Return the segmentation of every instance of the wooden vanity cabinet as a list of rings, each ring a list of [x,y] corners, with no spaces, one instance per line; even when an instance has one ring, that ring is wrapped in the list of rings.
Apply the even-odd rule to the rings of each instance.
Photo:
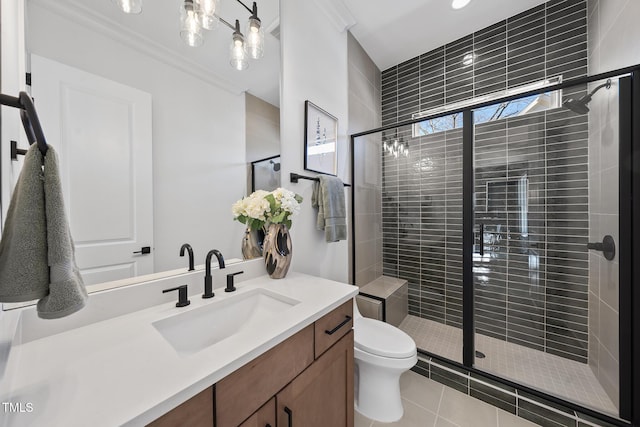
[[[349,331],[347,335],[342,338],[280,392],[276,395],[278,427],[353,427],[354,419],[353,361],[354,353],[353,331]]]
[[[277,427],[276,418],[276,399],[272,398],[248,419],[238,427]]]
[[[212,386],[208,388],[152,422],[147,427],[174,427],[179,426],[202,427],[212,427],[214,418],[213,397],[214,394]]]
[[[215,405],[216,427],[237,427],[280,391],[283,387],[306,369],[313,361],[313,338],[314,334],[313,325],[309,326],[232,373],[217,383],[215,389]]]
[[[215,427],[265,427],[268,423],[272,427],[353,427],[354,418],[353,379],[353,301],[349,300],[290,338],[218,382],[215,388]],[[272,414],[271,402],[275,402],[274,410],[277,421],[272,425],[264,413]]]
[[[354,419],[353,378],[353,327],[352,314],[353,304],[350,300],[265,353],[246,364],[217,383],[156,420],[148,425],[155,427],[189,426],[194,427],[335,427],[353,427]]]

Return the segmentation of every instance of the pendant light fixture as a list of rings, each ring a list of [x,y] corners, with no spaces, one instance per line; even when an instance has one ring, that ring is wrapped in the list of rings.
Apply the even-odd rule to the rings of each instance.
[[[395,137],[391,140],[383,139],[383,151],[388,153],[395,158],[399,158],[401,156],[408,157],[409,153],[409,143],[405,141],[403,137],[398,138],[397,128],[395,132]]]
[[[212,30],[217,28],[219,22],[216,15],[216,11],[218,7],[218,0],[198,0],[199,5],[200,17],[200,21],[202,28],[208,30]]]
[[[248,8],[241,0],[235,0],[251,13],[247,26],[246,37],[240,30],[239,20],[235,19],[235,26],[216,15],[220,22],[233,30],[232,41],[230,48],[230,60],[231,66],[238,70],[243,70],[249,67],[248,56],[254,59],[258,59],[262,57],[264,52],[264,29],[262,28],[261,21],[258,17],[257,4],[253,1],[252,9]]]
[[[113,3],[123,12],[129,14],[140,14],[142,10],[142,0],[113,0]]]
[[[232,36],[232,40],[230,48],[230,62],[231,66],[240,71],[248,68],[248,61],[246,51],[246,47],[244,37],[240,31],[240,27],[239,20],[235,20],[235,28]]]
[[[180,35],[183,41],[188,45],[192,47],[197,47],[202,45],[203,43],[202,29],[199,16],[199,8],[198,10],[199,3],[195,3],[194,0],[184,0],[184,1],[180,8]]]
[[[251,9],[240,0],[235,0],[250,13],[246,28],[245,34],[241,33],[239,19],[235,19],[235,25],[230,24],[218,15],[219,0],[180,0],[180,36],[185,43],[192,47],[201,46],[204,42],[203,29],[212,30],[216,28],[220,22],[227,26],[233,31],[230,48],[230,65],[237,70],[247,69],[249,65],[248,57],[259,60],[264,55],[265,35],[263,26],[258,14],[257,2],[253,2]],[[142,0],[110,0],[126,13],[140,13],[142,9]]]
[[[246,33],[247,35],[247,50],[251,58],[258,59],[263,56],[264,46],[264,30],[261,24],[261,20],[258,17],[257,6],[256,2],[253,2],[253,7],[252,14],[248,20]]]

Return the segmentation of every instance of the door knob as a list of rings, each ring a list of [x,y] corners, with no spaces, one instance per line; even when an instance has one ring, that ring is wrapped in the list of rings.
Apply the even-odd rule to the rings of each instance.
[[[608,260],[613,260],[615,256],[615,241],[611,235],[605,235],[602,242],[587,243],[587,249],[602,251],[604,257]]]
[[[147,254],[151,253],[151,249],[150,246],[143,246],[140,251],[134,251],[133,254]]]

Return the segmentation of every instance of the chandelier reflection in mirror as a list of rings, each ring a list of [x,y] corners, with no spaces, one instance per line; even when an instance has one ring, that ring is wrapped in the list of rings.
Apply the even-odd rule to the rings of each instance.
[[[409,151],[409,145],[408,141],[405,141],[403,137],[398,138],[398,134],[397,129],[394,137],[389,139],[383,138],[383,148],[384,152],[396,158],[401,156],[408,157]]]
[[[265,38],[264,29],[258,15],[258,9],[255,1],[250,8],[241,1],[235,0],[250,13],[244,35],[241,31],[239,19],[235,19],[235,25],[230,24],[216,13],[220,0],[180,0],[180,37],[188,45],[192,47],[201,46],[204,42],[203,30],[212,30],[218,27],[218,23],[222,23],[233,31],[230,47],[230,65],[237,70],[243,70],[249,67],[249,58],[258,59],[263,58]],[[124,13],[133,14],[139,14],[142,10],[142,0],[112,0]]]

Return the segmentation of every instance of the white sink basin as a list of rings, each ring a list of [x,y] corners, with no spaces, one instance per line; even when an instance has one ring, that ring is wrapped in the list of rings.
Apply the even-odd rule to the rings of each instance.
[[[152,324],[180,355],[189,355],[200,351],[244,330],[256,327],[299,303],[298,301],[262,288],[258,288],[244,293],[225,298],[185,312],[153,322]]]

